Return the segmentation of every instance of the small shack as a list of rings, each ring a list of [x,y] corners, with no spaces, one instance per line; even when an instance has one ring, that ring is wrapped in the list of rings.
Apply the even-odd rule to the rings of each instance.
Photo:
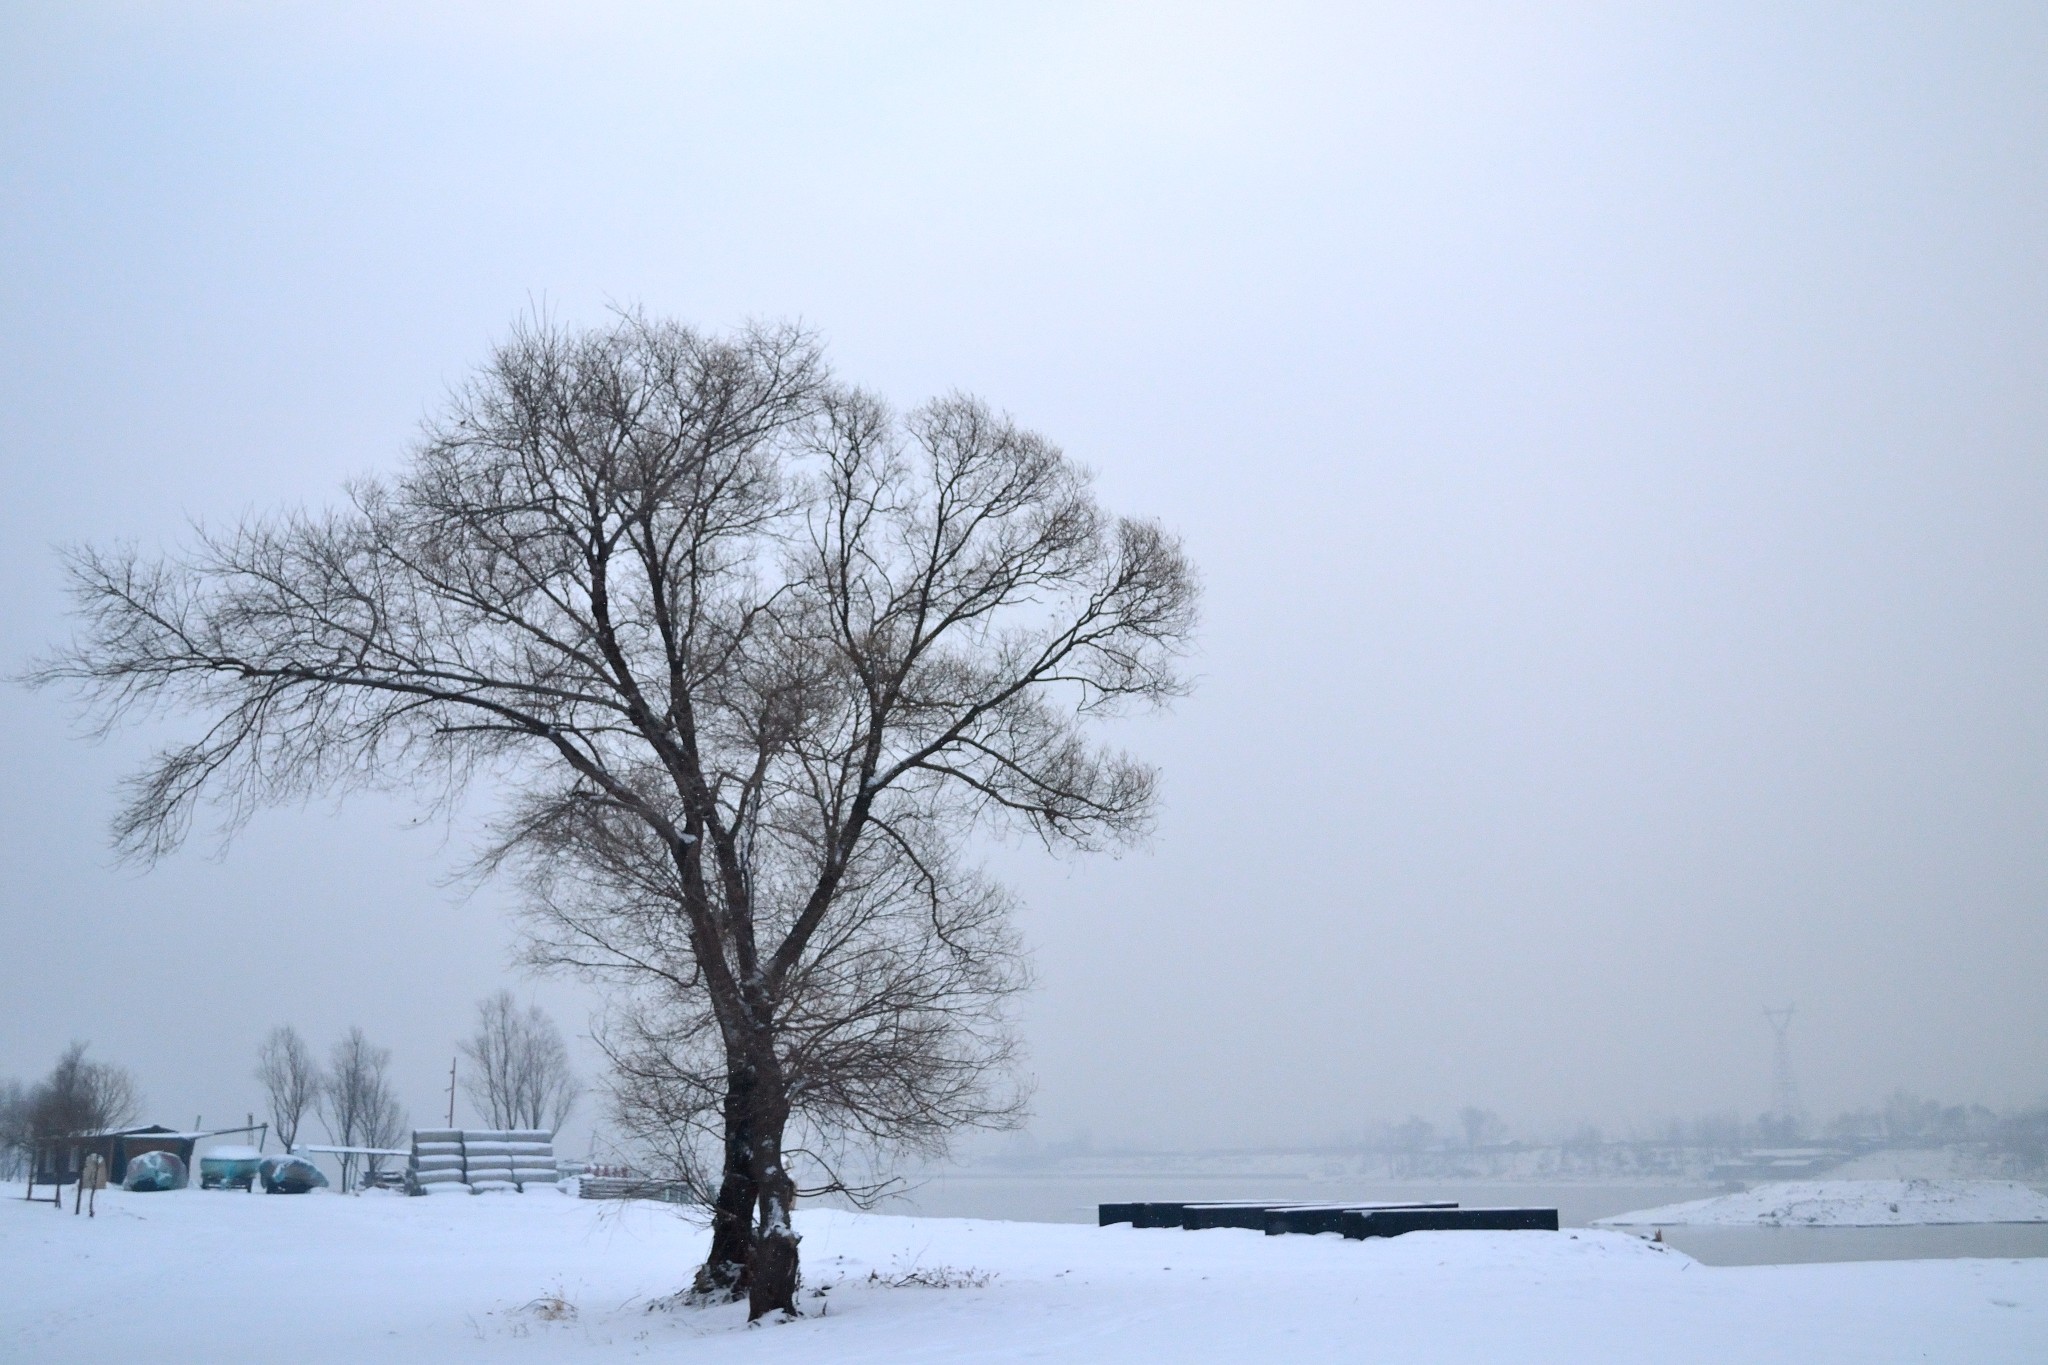
[[[88,1156],[97,1155],[105,1162],[108,1178],[115,1185],[125,1179],[128,1161],[147,1152],[159,1151],[174,1154],[190,1169],[194,1163],[194,1150],[198,1142],[210,1137],[267,1131],[267,1125],[198,1131],[181,1131],[155,1124],[42,1138],[34,1140],[29,1191],[40,1183],[57,1187],[77,1182]]]
[[[143,1126],[37,1138],[34,1144],[31,1184],[67,1185],[76,1182],[88,1156],[97,1155],[106,1163],[109,1179],[117,1185],[125,1176],[128,1159],[147,1151],[171,1152],[189,1165],[199,1134],[182,1132],[155,1124]]]

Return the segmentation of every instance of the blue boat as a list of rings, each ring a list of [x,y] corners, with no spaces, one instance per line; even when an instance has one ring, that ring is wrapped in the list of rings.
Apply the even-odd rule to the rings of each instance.
[[[259,1175],[262,1153],[255,1148],[244,1146],[221,1146],[201,1155],[198,1162],[202,1189],[225,1188],[251,1190]]]

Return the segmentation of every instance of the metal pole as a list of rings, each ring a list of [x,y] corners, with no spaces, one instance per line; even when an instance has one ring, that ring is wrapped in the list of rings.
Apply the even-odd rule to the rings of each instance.
[[[450,1080],[448,1092],[449,1096],[447,1126],[450,1130],[454,1128],[454,1114],[457,1059],[451,1058]]]

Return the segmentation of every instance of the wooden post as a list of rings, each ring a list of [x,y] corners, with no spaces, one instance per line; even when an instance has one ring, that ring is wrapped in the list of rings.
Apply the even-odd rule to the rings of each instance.
[[[74,1200],[74,1217],[83,1209],[91,1216],[96,1216],[96,1192],[104,1182],[104,1160],[95,1152],[84,1157],[78,1176],[78,1184]]]

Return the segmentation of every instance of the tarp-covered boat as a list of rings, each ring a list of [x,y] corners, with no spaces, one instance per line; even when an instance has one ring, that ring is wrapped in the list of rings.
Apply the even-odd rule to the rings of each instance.
[[[266,1192],[295,1194],[330,1186],[327,1177],[309,1160],[298,1155],[281,1154],[261,1158],[259,1165],[259,1177]]]
[[[126,1190],[138,1192],[160,1192],[185,1188],[189,1180],[188,1168],[178,1156],[170,1152],[152,1151],[139,1154],[128,1161],[122,1185]]]

